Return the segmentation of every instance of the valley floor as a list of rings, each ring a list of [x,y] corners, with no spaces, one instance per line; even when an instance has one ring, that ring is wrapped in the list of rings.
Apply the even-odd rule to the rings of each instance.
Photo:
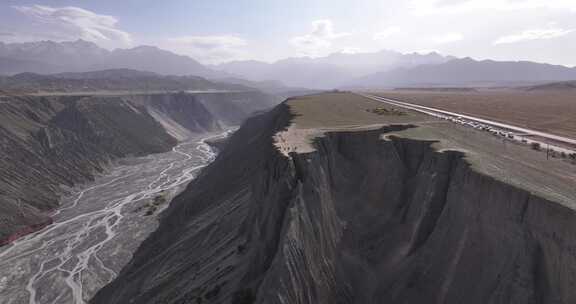
[[[92,297],[97,290],[112,280],[129,260],[138,246],[157,226],[157,216],[173,197],[179,193],[201,168],[213,160],[215,155],[204,140],[223,136],[223,134],[205,134],[180,144],[170,152],[123,160],[119,166],[90,184],[82,185],[72,194],[62,200],[62,207],[53,215],[55,223],[38,232],[25,237],[8,246],[0,248],[0,304],[84,303]]]

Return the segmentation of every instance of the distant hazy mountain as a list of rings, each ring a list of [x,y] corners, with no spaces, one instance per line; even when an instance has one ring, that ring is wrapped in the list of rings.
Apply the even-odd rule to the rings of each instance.
[[[529,62],[501,62],[488,60],[478,61],[468,58],[460,59],[435,53],[425,54],[404,54],[393,51],[383,51],[372,53],[336,53],[325,57],[315,58],[290,58],[271,63],[255,61],[236,61],[207,67],[189,57],[179,55],[152,46],[141,46],[129,49],[106,50],[93,43],[81,40],[71,42],[58,42],[48,41],[7,44],[0,42],[0,75],[13,75],[26,72],[41,74],[127,69],[153,72],[158,74],[183,76],[190,75],[213,79],[224,79],[231,83],[254,87],[270,92],[277,92],[290,90],[303,91],[299,88],[328,89],[343,87],[449,86],[476,86],[513,85],[524,86],[549,82],[576,80],[576,68]]]
[[[244,86],[255,88],[261,91],[278,97],[283,100],[290,97],[307,95],[322,92],[322,90],[317,90],[306,88],[291,87],[285,86],[280,82],[276,81],[251,81],[239,78],[226,78],[218,80],[226,83],[243,85]]]
[[[146,72],[124,69],[119,69],[115,70],[108,70],[79,73],[66,73],[46,75],[31,73],[23,73],[11,76],[0,77],[0,91],[10,93],[53,92],[81,92],[104,91],[153,91],[198,90],[230,90],[251,91],[257,89],[238,84],[234,84],[211,81],[200,77],[192,76],[165,76],[150,72]]]
[[[206,67],[195,60],[187,56],[178,55],[171,52],[150,46],[141,46],[131,49],[117,49],[111,52],[108,61],[101,68],[125,68],[148,71],[154,72],[167,75],[192,75],[212,78],[225,76],[223,74],[214,71]]]
[[[65,72],[82,72],[107,69],[128,69],[143,70],[168,75],[192,75],[213,78],[228,76],[222,73],[214,71],[204,66],[190,57],[178,55],[155,47],[147,46],[141,46],[130,49],[118,49],[111,51],[101,48],[94,43],[81,40],[70,42],[59,42],[47,41],[7,44],[0,42],[0,74],[9,75],[18,73],[29,72],[47,74]]]
[[[354,54],[338,53],[319,58],[291,58],[278,61],[274,63],[267,63],[256,61],[238,61],[221,64],[213,68],[254,81],[275,80],[280,81],[286,85],[290,86],[314,88],[333,88],[344,84],[355,78],[378,72],[388,71],[400,67],[412,67],[423,64],[432,64],[443,63],[453,58],[444,56],[434,53],[424,55],[420,54],[404,54],[387,50],[374,53],[358,53]]]
[[[37,61],[20,59],[0,57],[0,75],[10,75],[18,73],[22,73],[24,71],[35,71],[38,73],[49,73],[58,70],[58,66],[54,66],[46,63]]]
[[[563,66],[521,61],[517,62],[503,62],[488,60],[478,61],[468,58],[456,59],[441,64],[423,65],[410,68],[401,68],[389,71],[377,73],[359,78],[351,82],[351,86],[374,87],[439,85],[446,86],[481,86],[504,85],[516,85],[530,83],[540,83],[556,81],[576,80],[576,69]]]
[[[562,82],[558,82],[548,83],[540,85],[532,86],[524,88],[525,90],[532,91],[576,91],[576,81],[566,81]]]

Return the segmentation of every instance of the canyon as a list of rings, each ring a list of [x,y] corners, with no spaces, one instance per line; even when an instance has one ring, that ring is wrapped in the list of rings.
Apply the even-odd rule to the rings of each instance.
[[[267,109],[277,102],[276,97],[255,91],[190,92],[136,93],[116,92],[3,96],[0,105],[2,144],[0,187],[1,212],[0,225],[1,244],[0,251],[0,304],[31,303],[85,303],[94,293],[117,275],[139,245],[157,226],[157,218],[170,202],[202,168],[214,159],[215,153],[210,145],[216,146],[240,123],[255,112]]]
[[[40,231],[18,239],[9,246],[0,248],[0,304],[30,303],[84,303],[100,288],[113,279],[125,264],[130,260],[132,253],[144,238],[157,227],[157,217],[177,193],[208,163],[214,159],[214,153],[206,142],[227,135],[225,131],[221,134],[205,134],[191,137],[174,147],[172,151],[133,158],[124,158],[116,165],[90,182],[76,186],[73,193],[60,198],[61,207],[51,215],[53,223]]]
[[[269,112],[249,119],[227,142],[225,147],[213,162],[173,200],[162,216],[158,227],[141,245],[116,279],[97,293],[90,303],[494,303],[573,303],[576,299],[573,284],[576,267],[574,246],[576,194],[574,188],[576,177],[573,167],[560,160],[546,160],[542,153],[424,115],[391,110],[382,115],[370,111],[383,105],[350,93],[330,93],[290,99]]]
[[[133,1],[60,0],[28,1],[0,0],[0,304],[576,304],[576,62],[572,51],[576,43],[576,0],[468,0],[292,1],[284,5],[268,1]]]
[[[4,96],[0,105],[0,131],[2,158],[0,162],[1,173],[0,180],[0,244],[6,244],[25,234],[42,228],[52,222],[50,215],[59,206],[58,201],[59,196],[70,193],[69,189],[76,185],[92,181],[98,175],[113,167],[116,160],[131,156],[139,156],[170,151],[173,147],[193,134],[222,131],[227,127],[237,125],[253,112],[270,107],[274,101],[273,97],[257,92],[177,93],[84,95]]]
[[[576,169],[562,159],[550,159],[542,152],[431,116],[394,107],[348,92],[329,92],[290,98],[269,110],[279,99],[257,91],[186,92],[141,92],[65,93],[2,96],[0,106],[2,141],[0,188],[1,207],[0,232],[4,246],[0,247],[0,304],[87,303],[416,303],[570,303],[576,300],[572,279],[576,274],[576,255],[572,236],[576,231]]]

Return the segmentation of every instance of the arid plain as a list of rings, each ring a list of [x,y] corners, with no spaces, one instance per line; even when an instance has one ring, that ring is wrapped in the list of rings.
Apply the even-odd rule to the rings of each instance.
[[[391,90],[378,92],[377,95],[400,100],[405,102],[422,105],[512,124],[519,126],[572,138],[576,138],[576,90],[559,91],[547,91],[495,90],[445,91],[417,90]]]

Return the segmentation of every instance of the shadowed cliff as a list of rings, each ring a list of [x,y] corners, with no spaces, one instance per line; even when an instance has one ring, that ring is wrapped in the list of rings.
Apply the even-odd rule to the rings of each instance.
[[[460,152],[438,152],[431,141],[407,139],[391,135],[384,140],[382,135],[420,128],[413,125],[391,125],[371,130],[330,132],[315,139],[312,152],[283,154],[275,147],[273,136],[289,127],[293,117],[287,104],[282,104],[270,112],[251,119],[228,141],[224,150],[210,166],[176,198],[163,216],[160,226],[142,245],[117,279],[98,293],[91,303],[415,303],[571,303],[576,301],[572,278],[576,275],[576,265],[573,236],[576,231],[575,211],[475,171]]]

